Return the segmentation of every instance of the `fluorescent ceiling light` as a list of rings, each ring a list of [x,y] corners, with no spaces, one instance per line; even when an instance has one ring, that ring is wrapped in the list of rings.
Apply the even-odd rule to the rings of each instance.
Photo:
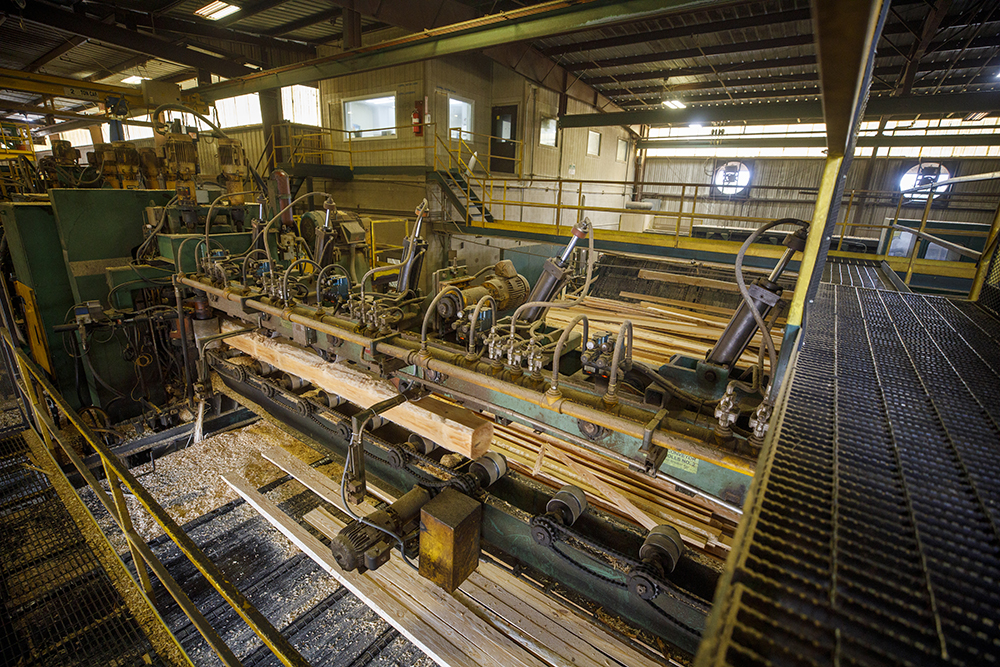
[[[986,118],[989,114],[989,112],[979,111],[981,112],[971,112],[964,117],[963,120],[969,122],[980,121]]]
[[[229,4],[220,0],[216,0],[194,11],[194,14],[215,21],[241,10],[240,7],[235,5]]]
[[[676,109],[683,109],[687,106],[682,102],[675,100],[665,100],[661,103],[669,108]]]
[[[139,84],[144,80],[150,80],[150,78],[136,75],[132,75],[122,80],[121,83],[134,85]]]

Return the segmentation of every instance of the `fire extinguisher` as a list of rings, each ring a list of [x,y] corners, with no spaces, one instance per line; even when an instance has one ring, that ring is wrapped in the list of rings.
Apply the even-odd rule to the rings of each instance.
[[[411,115],[414,136],[423,136],[423,122],[422,118],[423,114],[423,101],[417,101],[414,110]]]

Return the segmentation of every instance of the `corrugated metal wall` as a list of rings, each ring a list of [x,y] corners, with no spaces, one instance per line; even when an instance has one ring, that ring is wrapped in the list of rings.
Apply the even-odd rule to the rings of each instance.
[[[811,218],[824,164],[823,159],[792,159],[782,158],[743,160],[751,169],[751,187],[747,196],[736,198],[712,197],[711,178],[717,165],[730,160],[711,158],[705,159],[649,158],[646,165],[645,183],[664,182],[698,184],[697,214],[721,215],[721,219],[696,219],[694,224],[712,224],[738,226],[756,226],[752,223],[733,219],[740,217],[774,219],[782,217]],[[1000,194],[1000,180],[957,186],[954,192],[994,195],[993,200],[973,201],[957,197],[943,206],[935,205],[931,215],[933,220],[990,223],[996,206],[996,196]],[[918,161],[912,158],[877,158],[871,168],[868,190],[899,191],[899,177]],[[858,195],[851,207],[849,222],[860,225],[883,224],[895,214],[897,201],[885,197],[867,203]],[[672,228],[676,222],[679,203],[674,199],[663,199],[661,195],[680,196],[681,186],[647,186],[643,188],[643,197],[660,201],[657,227]],[[992,159],[943,160],[956,176],[1000,171],[1000,160]],[[841,220],[847,212],[848,198],[852,189],[862,189],[869,167],[869,157],[854,160],[848,175]],[[921,217],[923,204],[915,202],[903,207],[901,217]],[[689,184],[684,192],[686,199],[682,215],[690,219],[694,189]],[[882,233],[877,229],[853,228],[849,235],[874,237]]]

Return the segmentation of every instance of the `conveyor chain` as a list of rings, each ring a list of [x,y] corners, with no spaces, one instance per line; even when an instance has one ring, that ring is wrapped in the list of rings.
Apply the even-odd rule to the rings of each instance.
[[[1000,658],[1000,348],[1000,324],[971,305],[942,298],[823,284],[820,289],[774,439],[766,446],[745,525],[734,548],[699,657],[699,665],[816,664],[941,664],[974,665],[995,664]]]

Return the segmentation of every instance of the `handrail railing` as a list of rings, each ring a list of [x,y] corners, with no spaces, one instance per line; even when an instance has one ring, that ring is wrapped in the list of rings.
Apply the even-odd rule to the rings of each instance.
[[[141,537],[135,531],[119,484],[124,484],[140,504],[195,567],[284,665],[306,667],[308,663],[289,642],[245,596],[233,585],[222,571],[194,542],[145,488],[138,481],[131,472],[67,402],[39,368],[12,340],[9,332],[4,327],[0,332],[2,343],[15,361],[17,369],[10,369],[13,380],[27,397],[31,421],[50,455],[58,447],[62,449],[122,530],[131,549],[142,589],[147,598],[152,589],[143,562],[151,569],[222,662],[226,665],[241,665],[240,661],[195,606]],[[73,448],[63,441],[61,433],[47,413],[48,408],[43,397],[48,398],[75,428],[79,434],[100,456],[114,499],[109,499],[101,484]]]

